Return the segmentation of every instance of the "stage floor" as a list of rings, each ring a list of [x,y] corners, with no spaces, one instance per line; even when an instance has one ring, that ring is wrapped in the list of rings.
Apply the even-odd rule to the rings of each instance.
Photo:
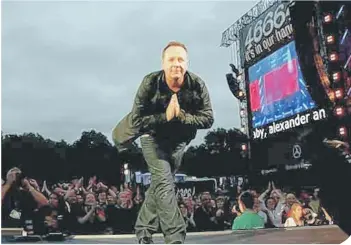
[[[309,227],[282,229],[266,229],[251,231],[234,231],[236,232],[228,231],[210,232],[188,233],[187,236],[186,243],[191,244],[283,244],[319,244],[323,243],[334,244],[339,244],[345,241],[348,237],[338,226],[330,225],[331,226]],[[104,244],[108,243],[121,244],[135,244],[137,241],[134,235],[80,235],[69,238],[62,242],[56,242],[54,243],[97,244]],[[161,234],[155,234],[154,239],[154,243],[165,243]],[[3,243],[7,243],[3,239]]]

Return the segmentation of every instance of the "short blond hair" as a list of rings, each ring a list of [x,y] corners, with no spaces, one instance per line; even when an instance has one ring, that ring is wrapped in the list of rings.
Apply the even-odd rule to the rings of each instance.
[[[165,51],[170,47],[174,46],[177,47],[182,47],[187,53],[188,51],[185,45],[185,44],[182,43],[177,41],[172,41],[170,42],[169,42],[163,50],[162,53],[162,60],[164,57]]]

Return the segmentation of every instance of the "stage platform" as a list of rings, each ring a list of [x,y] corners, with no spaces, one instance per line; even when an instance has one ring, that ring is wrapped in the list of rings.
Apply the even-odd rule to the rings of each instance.
[[[280,229],[265,229],[250,231],[233,231],[206,232],[188,233],[186,243],[191,244],[327,244],[339,244],[345,241],[348,237],[338,226],[330,225],[330,226],[309,227]],[[54,243],[95,244],[104,244],[108,243],[121,244],[135,244],[137,241],[134,235],[78,235],[66,239],[65,241]],[[154,243],[164,243],[163,238],[161,234],[154,234]],[[2,239],[2,242],[8,243],[8,240]],[[39,243],[46,243],[44,240]]]

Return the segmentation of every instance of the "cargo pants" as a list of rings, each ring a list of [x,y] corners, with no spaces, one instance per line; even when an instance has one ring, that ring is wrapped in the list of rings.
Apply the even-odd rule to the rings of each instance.
[[[149,171],[151,174],[151,183],[146,195],[144,202],[140,210],[135,226],[136,235],[138,240],[146,237],[151,238],[153,233],[156,233],[160,226],[165,239],[165,243],[184,243],[186,232],[186,225],[179,209],[175,192],[174,175],[181,163],[185,151],[186,143],[173,143],[168,139],[159,140],[149,135],[143,135],[140,139],[144,158],[148,166]]]

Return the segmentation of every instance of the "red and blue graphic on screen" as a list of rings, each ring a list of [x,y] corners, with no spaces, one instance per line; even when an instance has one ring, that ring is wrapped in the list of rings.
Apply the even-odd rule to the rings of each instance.
[[[316,104],[312,99],[306,87],[306,84],[303,78],[299,64],[295,47],[295,41],[292,41],[249,68],[249,82],[250,99],[252,118],[252,127],[255,128],[264,126],[270,123],[284,119],[305,111],[315,108]]]

